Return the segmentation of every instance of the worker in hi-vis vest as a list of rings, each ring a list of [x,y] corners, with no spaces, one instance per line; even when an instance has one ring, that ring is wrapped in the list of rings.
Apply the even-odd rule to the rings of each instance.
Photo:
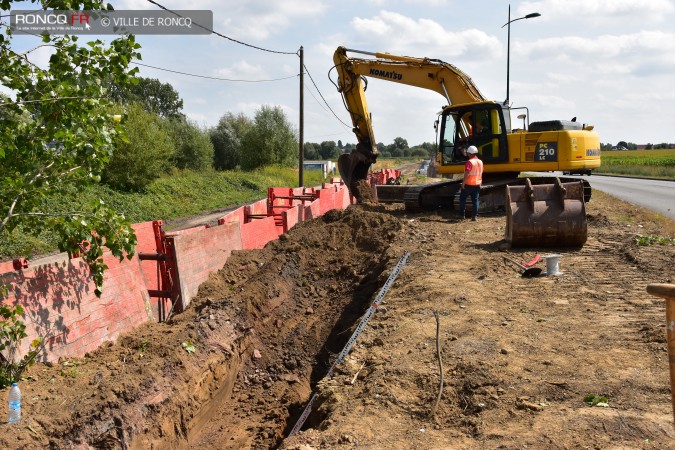
[[[461,188],[459,210],[461,219],[465,219],[465,213],[467,196],[471,196],[472,206],[472,221],[476,221],[477,217],[479,196],[482,182],[483,167],[483,163],[477,156],[478,151],[476,147],[472,145],[466,151],[469,158],[465,165],[464,177]]]

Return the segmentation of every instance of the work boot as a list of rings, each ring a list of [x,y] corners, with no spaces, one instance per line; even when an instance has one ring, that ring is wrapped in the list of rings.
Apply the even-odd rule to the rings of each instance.
[[[477,217],[475,216],[474,216],[470,219],[473,221],[477,221]]]

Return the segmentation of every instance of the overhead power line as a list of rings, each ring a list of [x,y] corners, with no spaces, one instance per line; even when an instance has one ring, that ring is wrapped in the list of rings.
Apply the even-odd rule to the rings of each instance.
[[[342,121],[332,109],[324,97],[316,84],[313,79],[309,71],[306,66],[306,65],[303,64],[303,66],[312,83],[324,102],[328,108],[338,121],[342,123],[344,125],[349,128],[351,128],[351,126]]]
[[[193,24],[220,37],[245,46],[259,50],[272,53],[281,54],[294,55],[298,55],[298,51],[294,52],[289,52],[272,50],[252,45],[235,39],[222,34],[216,31],[204,26],[200,25],[199,23],[193,22]],[[169,9],[158,3],[153,0],[146,0],[149,2],[168,12],[169,12],[179,17],[184,17],[174,11]]]
[[[251,83],[264,82],[270,82],[283,80],[295,78],[299,75],[296,74],[291,76],[273,79],[259,80],[232,79],[189,73],[155,66],[154,66],[133,61],[130,63],[137,65],[154,69],[178,74],[195,77],[222,81],[239,82],[247,82]]]

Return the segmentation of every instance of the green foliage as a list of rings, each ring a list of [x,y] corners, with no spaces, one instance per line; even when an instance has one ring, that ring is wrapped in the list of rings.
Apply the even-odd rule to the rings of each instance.
[[[182,348],[188,353],[195,353],[196,351],[195,345],[190,341],[185,341],[181,343]]]
[[[42,44],[24,53],[18,53],[12,48],[12,32],[6,27],[0,37],[0,82],[15,100],[2,102],[0,118],[0,233],[10,232],[20,225],[25,232],[37,235],[49,227],[60,233],[61,248],[72,250],[77,246],[74,240],[85,238],[91,255],[87,259],[94,271],[102,270],[100,245],[115,249],[115,253],[132,252],[134,239],[126,239],[131,232],[124,220],[100,203],[89,213],[77,207],[72,210],[40,209],[44,198],[58,195],[73,187],[82,191],[99,180],[101,171],[111,157],[114,141],[122,130],[116,123],[107,87],[110,81],[126,87],[138,69],[128,69],[129,62],[139,57],[138,47],[132,35],[112,40],[107,47],[98,39],[80,47],[77,36],[42,36]],[[49,7],[64,10],[94,10],[108,8],[102,1],[49,1]],[[44,46],[50,47],[51,53],[47,69],[31,62],[32,51]],[[0,4],[4,13],[16,2],[3,0]],[[99,238],[92,238],[92,230]]]
[[[147,186],[144,192],[129,192],[117,191],[106,185],[94,185],[84,190],[73,189],[63,194],[45,197],[40,207],[45,210],[66,210],[91,204],[102,198],[106,198],[106,203],[122,214],[132,223],[161,219],[169,221],[169,228],[173,219],[247,204],[266,197],[268,186],[298,186],[298,174],[297,170],[275,166],[270,166],[252,172],[230,171],[207,171],[203,172],[183,171],[156,179]],[[60,237],[52,230],[46,229],[39,236],[26,235],[22,227],[17,227],[12,233],[0,232],[0,259],[8,259],[48,253],[57,250]],[[306,186],[319,186],[323,179],[320,171],[305,171],[304,176]]]
[[[268,165],[276,164],[287,167],[297,167],[298,155],[298,146],[295,131],[280,107],[272,107],[264,105],[255,113],[254,126],[244,136],[241,144],[242,152],[240,156],[241,169],[251,170]]]
[[[661,236],[650,235],[642,236],[644,235],[639,235],[635,237],[635,243],[641,246],[646,246],[658,244],[665,245],[675,245],[675,239]]]
[[[171,166],[171,159],[175,152],[173,142],[160,117],[153,113],[147,112],[139,103],[133,103],[128,106],[127,118],[123,121],[126,139],[118,141],[110,162],[103,172],[103,179],[106,184],[123,190],[138,191],[143,189],[152,181],[168,171]]]
[[[654,149],[675,149],[675,143],[664,143],[666,142],[662,143],[656,144],[652,146],[652,144],[648,144],[647,148],[651,147]]]
[[[406,149],[410,147],[409,146],[407,140],[401,137],[398,137],[394,139],[394,141],[392,145],[396,148],[402,149]]]
[[[340,154],[339,150],[335,142],[336,141],[323,141],[320,145],[318,151],[322,160],[334,160],[338,158]]]
[[[382,153],[383,156],[392,157],[412,157],[412,152],[409,147],[407,140],[401,137],[398,137],[394,139],[393,143],[385,147]]]
[[[36,358],[42,347],[42,339],[37,339],[32,342],[28,353],[17,361],[18,348],[21,340],[27,336],[25,332],[25,325],[20,317],[23,315],[23,309],[21,305],[17,305],[13,307],[5,304],[0,304],[0,390],[20,380],[21,376],[26,369],[34,363]],[[0,298],[6,295],[0,293]]]
[[[415,147],[411,149],[411,154],[410,156],[414,157],[429,158],[431,157],[428,152],[424,148],[420,147]]]
[[[304,143],[303,150],[303,156],[305,160],[317,160],[321,158],[321,156],[318,149],[318,145],[313,143]]]
[[[183,101],[179,96],[178,92],[168,83],[163,83],[156,79],[136,77],[133,84],[121,85],[114,82],[111,87],[111,96],[116,102],[125,104],[136,103],[140,103],[146,111],[156,114],[164,118],[184,118],[182,113]]]
[[[231,170],[237,168],[240,164],[240,159],[242,144],[242,138],[253,126],[253,122],[243,114],[235,115],[231,113],[226,113],[219,121],[216,127],[210,130],[209,134],[214,148],[214,157],[213,166],[218,170]]]
[[[607,407],[608,407],[608,399],[606,396],[602,396],[593,394],[589,394],[584,397],[584,403],[585,403],[590,406]]]
[[[180,169],[205,170],[212,167],[214,154],[214,148],[208,133],[202,130],[194,123],[182,117],[167,119],[166,124],[173,142],[175,150],[173,157],[173,165]]]
[[[675,179],[675,150],[662,149],[662,150],[611,151],[602,151],[602,166],[595,172],[603,173]]]

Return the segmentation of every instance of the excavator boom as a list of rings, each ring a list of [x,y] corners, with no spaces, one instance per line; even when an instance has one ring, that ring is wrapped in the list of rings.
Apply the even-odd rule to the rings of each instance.
[[[352,193],[360,200],[359,182],[365,180],[371,164],[376,162],[378,155],[370,114],[365,97],[366,77],[376,78],[431,90],[443,96],[449,104],[484,102],[486,99],[468,75],[449,63],[434,59],[392,55],[388,53],[375,53],[338,47],[334,54],[334,62],[338,75],[338,90],[342,94],[346,107],[350,114],[358,142],[356,150],[348,155],[342,155],[338,161],[338,168],[343,179]],[[374,59],[353,58],[348,56],[347,52],[357,53],[376,57]]]

